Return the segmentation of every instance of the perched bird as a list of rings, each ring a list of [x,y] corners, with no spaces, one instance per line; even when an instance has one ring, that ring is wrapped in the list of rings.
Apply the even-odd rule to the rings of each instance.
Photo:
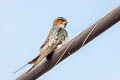
[[[51,54],[53,54],[51,53],[58,49],[66,43],[68,39],[68,34],[65,28],[66,28],[67,23],[68,23],[66,19],[62,17],[58,17],[58,18],[54,20],[54,22],[53,26],[48,35],[45,41],[41,47],[40,48],[39,55],[31,61],[27,63],[29,64],[33,64],[32,68],[28,71],[30,71],[39,63],[46,57]]]

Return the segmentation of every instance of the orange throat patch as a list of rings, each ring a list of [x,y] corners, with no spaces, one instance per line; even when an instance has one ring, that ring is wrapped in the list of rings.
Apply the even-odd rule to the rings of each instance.
[[[62,23],[62,21],[61,20],[57,20],[53,23],[57,25]]]

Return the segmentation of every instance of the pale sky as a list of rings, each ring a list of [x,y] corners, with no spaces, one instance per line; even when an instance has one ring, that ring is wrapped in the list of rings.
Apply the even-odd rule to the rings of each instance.
[[[23,73],[23,72],[28,70],[31,66],[31,65],[26,67],[22,70],[15,74],[13,74],[13,72],[31,60],[36,56],[38,55],[38,53],[40,46],[44,41],[47,35],[53,24],[54,19],[58,17],[64,17],[68,20],[69,24],[67,25],[67,29],[69,36],[69,40],[70,40],[94,23],[102,17],[118,6],[120,6],[120,0],[0,0],[0,54],[1,52],[0,61],[1,64],[0,69],[0,80],[14,80]],[[48,72],[46,73],[38,79],[36,80],[120,80],[120,36],[119,38],[120,30],[120,22],[119,22],[111,28],[95,39],[75,53],[66,59],[61,63]]]

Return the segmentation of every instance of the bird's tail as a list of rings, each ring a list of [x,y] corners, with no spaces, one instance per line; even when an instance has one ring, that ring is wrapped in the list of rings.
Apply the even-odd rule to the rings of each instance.
[[[28,65],[28,63],[26,64],[25,65],[18,69],[14,72],[13,71],[14,74],[21,70]]]
[[[33,64],[32,68],[29,69],[26,73],[30,72],[32,69],[36,67],[36,64],[37,66],[39,62],[40,63],[46,56],[47,58],[47,55],[51,53],[53,49],[52,48],[54,47],[50,46],[52,47],[48,47],[48,46],[44,48],[40,51],[40,55],[35,58],[31,61],[30,60],[29,64]]]

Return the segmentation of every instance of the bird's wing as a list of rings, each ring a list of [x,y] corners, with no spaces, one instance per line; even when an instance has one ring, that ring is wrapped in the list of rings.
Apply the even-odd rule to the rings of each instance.
[[[64,34],[62,34],[63,29],[62,31],[61,28],[56,28],[56,29],[52,31],[50,36],[49,37],[49,41],[41,48],[40,55],[38,56],[30,62],[28,63],[34,63],[34,64],[30,70],[28,72],[32,70],[40,61],[41,63],[41,59],[42,60],[49,54],[53,51],[54,51],[54,50],[57,46],[59,44],[63,41],[61,40],[66,40],[63,38],[65,38]],[[60,31],[62,32],[59,32]]]
[[[41,45],[40,50],[40,52],[42,48],[49,42],[49,38],[54,30],[56,29],[54,28],[52,28],[49,33],[46,39],[42,45]],[[32,64],[39,58],[40,54],[39,55],[35,57],[35,58],[28,62],[28,64]]]
[[[41,45],[40,49],[44,47],[44,46],[49,40],[49,38],[54,30],[56,29],[53,27],[48,34],[47,38],[46,39],[42,45]]]

